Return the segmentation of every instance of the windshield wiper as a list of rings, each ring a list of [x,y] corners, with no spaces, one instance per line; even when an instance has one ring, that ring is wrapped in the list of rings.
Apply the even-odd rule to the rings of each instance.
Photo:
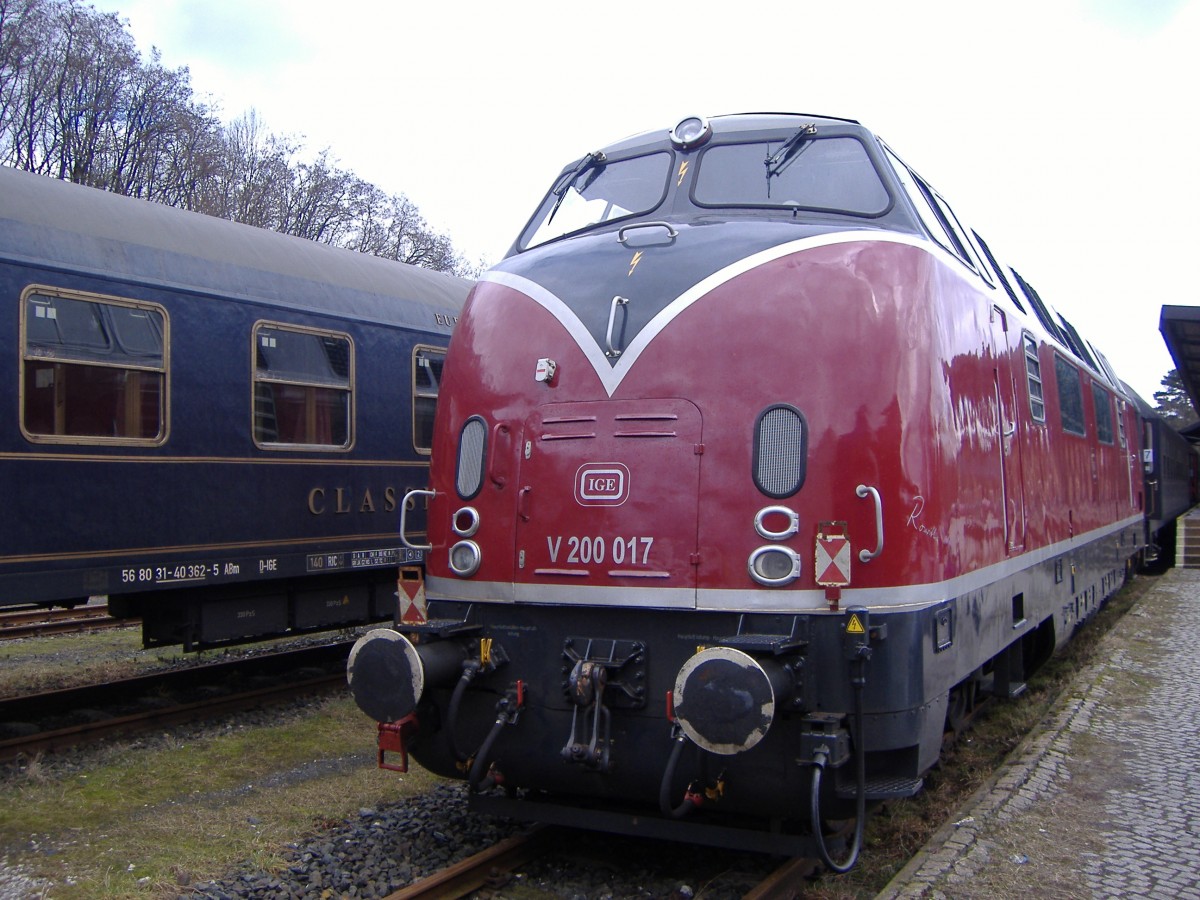
[[[590,169],[597,169],[588,184],[596,177],[606,161],[606,155],[600,151],[595,151],[588,154],[576,163],[570,170],[563,174],[550,191],[557,199],[545,222],[546,226],[552,221],[563,202],[568,190],[582,174]]]
[[[779,150],[764,161],[769,192],[770,179],[781,174],[787,167],[808,146],[810,141],[817,131],[815,124],[804,125],[782,145]]]

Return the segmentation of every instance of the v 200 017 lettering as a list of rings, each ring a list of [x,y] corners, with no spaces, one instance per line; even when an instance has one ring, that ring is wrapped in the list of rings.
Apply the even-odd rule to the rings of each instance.
[[[618,565],[626,563],[646,566],[650,561],[650,552],[654,541],[653,537],[618,537],[607,539],[601,536],[578,536],[572,535],[565,538],[565,561],[569,563],[604,563],[607,559]],[[564,550],[564,536],[546,537],[549,561],[556,564]]]

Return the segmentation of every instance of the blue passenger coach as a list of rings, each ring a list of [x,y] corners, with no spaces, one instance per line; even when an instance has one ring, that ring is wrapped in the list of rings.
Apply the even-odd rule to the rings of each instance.
[[[182,643],[189,649],[388,618],[394,612],[397,566],[414,560],[396,537],[400,503],[408,490],[425,485],[441,361],[470,282],[419,268],[7,168],[0,168],[0,333],[7,362],[0,366],[0,492],[6,513],[0,521],[0,605],[78,603],[90,595],[107,595],[114,614],[143,617],[145,645]]]

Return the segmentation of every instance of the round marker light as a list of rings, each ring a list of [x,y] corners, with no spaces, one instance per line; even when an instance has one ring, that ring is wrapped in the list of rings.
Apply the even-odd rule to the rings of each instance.
[[[705,143],[712,136],[712,129],[706,119],[698,116],[692,116],[684,119],[675,126],[671,133],[671,139],[674,144],[681,149],[692,149]]]
[[[799,555],[789,548],[776,546],[765,546],[759,548],[752,553],[748,561],[748,571],[751,578],[760,584],[770,587],[784,586],[797,579],[801,571],[801,561]]]
[[[760,510],[756,515],[754,523],[756,531],[762,538],[769,540],[783,540],[799,532],[799,516],[795,511],[783,506],[771,506]]]
[[[479,546],[472,540],[463,540],[452,546],[449,552],[449,565],[452,571],[457,575],[464,578],[472,576],[478,571],[481,561],[481,552]]]
[[[474,536],[479,527],[480,521],[478,510],[468,506],[459,509],[454,515],[451,526],[454,532],[461,537],[468,538]]]

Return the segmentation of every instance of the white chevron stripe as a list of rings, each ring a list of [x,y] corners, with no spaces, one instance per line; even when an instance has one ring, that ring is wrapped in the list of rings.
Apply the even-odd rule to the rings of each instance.
[[[721,285],[750,270],[788,255],[825,246],[856,242],[893,243],[917,247],[937,256],[947,263],[959,263],[956,259],[936,245],[919,236],[892,232],[870,231],[844,231],[819,235],[783,243],[747,256],[708,276],[688,289],[659,312],[638,334],[613,366],[609,363],[602,348],[575,313],[560,297],[528,278],[500,270],[483,273],[480,280],[507,286],[524,294],[543,307],[563,325],[592,365],[607,394],[611,397],[647,346],[681,313],[702,297]]]

